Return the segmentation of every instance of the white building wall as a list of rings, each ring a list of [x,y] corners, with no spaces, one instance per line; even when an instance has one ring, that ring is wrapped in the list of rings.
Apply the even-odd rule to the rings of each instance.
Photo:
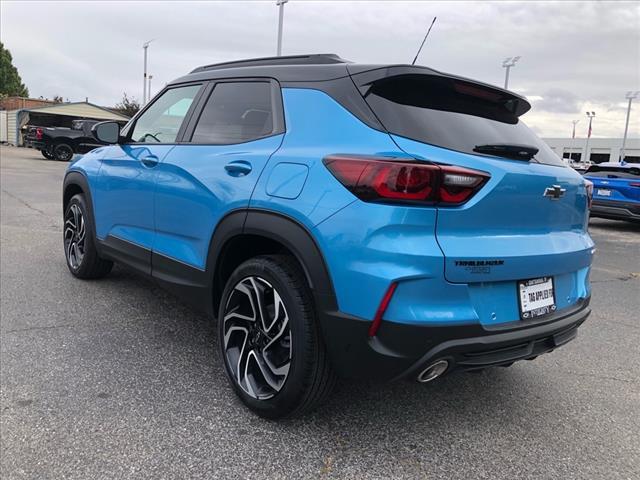
[[[591,154],[609,154],[609,161],[614,162],[618,162],[622,145],[622,138],[589,138],[588,157],[585,155],[586,139],[582,138],[570,139],[572,138],[542,138],[552,149],[558,156],[563,157],[563,153],[581,153],[581,160],[590,158]],[[629,156],[640,157],[640,138],[627,138],[625,149],[625,157]]]
[[[20,110],[12,110],[7,112],[7,142],[12,145],[18,145],[18,134],[16,126],[17,116],[17,112]]]
[[[0,143],[4,143],[7,142],[8,138],[7,123],[7,111],[5,110],[0,110]]]

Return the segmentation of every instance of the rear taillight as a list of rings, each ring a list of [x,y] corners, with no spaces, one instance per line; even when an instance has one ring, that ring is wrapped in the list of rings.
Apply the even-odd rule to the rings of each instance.
[[[590,181],[585,179],[585,185],[587,196],[587,205],[589,209],[591,209],[593,196],[594,186],[593,182]]]
[[[630,183],[630,186],[635,187],[640,187],[640,182],[634,182]]]
[[[36,138],[37,140],[41,140],[43,136],[43,130],[41,128],[37,128],[36,131]]]
[[[426,164],[421,162],[379,157],[348,155],[331,155],[324,158],[324,163],[334,176],[350,191],[360,199],[366,201],[437,204],[442,205],[459,205],[469,200],[489,179],[488,173],[464,168],[445,165]]]

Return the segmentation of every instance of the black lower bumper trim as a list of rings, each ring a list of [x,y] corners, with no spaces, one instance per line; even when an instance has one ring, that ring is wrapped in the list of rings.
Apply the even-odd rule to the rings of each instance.
[[[502,329],[485,329],[480,324],[449,326],[420,326],[383,322],[377,337],[368,337],[369,322],[340,314],[324,315],[323,326],[327,346],[336,370],[343,376],[349,378],[360,378],[384,381],[407,377],[414,378],[431,363],[444,358],[450,363],[447,372],[455,370],[472,370],[491,366],[506,365],[518,360],[530,359],[559,347],[576,337],[578,328],[590,314],[589,299],[584,299],[573,307],[537,323],[525,322],[515,322]]]
[[[613,219],[640,221],[640,204],[636,203],[609,201],[594,201],[590,213],[591,217],[595,217]]]

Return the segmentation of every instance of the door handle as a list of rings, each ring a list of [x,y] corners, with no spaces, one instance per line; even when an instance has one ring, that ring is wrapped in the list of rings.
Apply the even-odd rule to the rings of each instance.
[[[148,168],[152,168],[156,166],[159,162],[159,158],[156,156],[151,154],[140,158],[141,163],[146,167]]]
[[[229,163],[224,167],[228,174],[235,177],[239,177],[248,175],[252,171],[252,167],[250,163],[246,161],[241,160],[235,161]]]

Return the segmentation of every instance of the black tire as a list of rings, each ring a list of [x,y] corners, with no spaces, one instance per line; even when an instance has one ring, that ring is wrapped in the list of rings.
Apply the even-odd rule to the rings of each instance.
[[[66,262],[70,272],[77,278],[86,279],[94,279],[103,277],[111,271],[114,262],[100,258],[96,248],[93,219],[82,194],[76,194],[70,200],[64,213],[63,242]]]
[[[48,150],[44,149],[40,150],[40,151],[43,157],[49,160],[53,160],[54,158],[53,154],[51,154]]]
[[[235,392],[246,406],[261,417],[272,419],[296,416],[314,409],[329,396],[336,384],[336,376],[330,364],[316,317],[312,296],[304,275],[296,261],[288,255],[258,256],[245,262],[237,268],[228,280],[221,299],[218,318],[219,347],[227,375]],[[241,309],[242,303],[251,297],[246,291],[254,292],[251,298],[259,302],[258,291],[261,291],[263,310],[268,312],[264,319],[252,306],[254,321],[231,318],[239,312],[252,313]],[[266,325],[265,321],[271,322],[272,331],[262,329],[263,334],[250,330],[256,326]],[[244,347],[249,346],[246,362],[242,363]],[[264,373],[266,367],[272,382],[268,382]],[[274,374],[278,370],[283,370],[286,366],[287,374]],[[238,374],[244,365],[245,374],[239,379]],[[251,290],[244,287],[258,284],[259,288]],[[260,345],[260,335],[267,335]],[[287,348],[289,353],[288,363],[286,356]],[[279,299],[279,308],[274,306]],[[241,330],[246,326],[246,334]],[[261,368],[258,356],[262,359]],[[272,297],[274,305],[269,304]],[[286,324],[290,330],[286,333]]]
[[[68,144],[64,143],[61,143],[54,146],[53,151],[53,155],[56,160],[61,161],[69,161],[73,158],[74,152],[72,147]]]

